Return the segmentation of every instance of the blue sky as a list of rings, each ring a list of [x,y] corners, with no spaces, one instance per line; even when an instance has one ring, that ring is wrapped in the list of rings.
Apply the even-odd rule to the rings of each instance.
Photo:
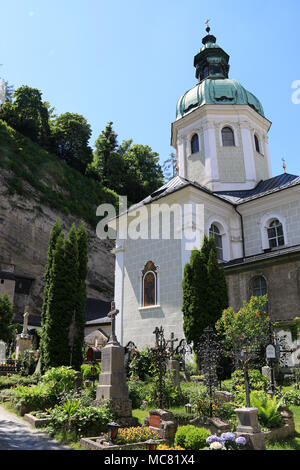
[[[299,41],[300,0],[216,0],[212,1],[180,0],[11,0],[2,3],[1,10],[0,75],[16,88],[24,84],[37,88],[43,93],[43,98],[55,106],[57,113],[75,112],[85,116],[93,130],[92,145],[108,121],[112,120],[120,142],[124,139],[133,138],[134,143],[146,144],[160,154],[161,163],[167,158],[172,150],[170,146],[170,127],[175,118],[176,103],[181,94],[196,84],[193,63],[194,56],[201,47],[201,40],[205,33],[205,19],[211,18],[211,31],[217,38],[217,42],[230,56],[230,77],[236,79],[262,101],[266,116],[272,123],[269,142],[274,176],[282,172],[282,156],[286,159],[288,173],[300,174],[299,127],[300,105],[292,104],[292,83],[300,78]]]

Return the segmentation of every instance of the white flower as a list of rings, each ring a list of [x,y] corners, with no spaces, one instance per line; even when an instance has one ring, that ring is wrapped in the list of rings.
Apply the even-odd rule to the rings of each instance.
[[[213,450],[221,450],[223,447],[221,443],[219,442],[214,442],[210,444],[210,449]]]

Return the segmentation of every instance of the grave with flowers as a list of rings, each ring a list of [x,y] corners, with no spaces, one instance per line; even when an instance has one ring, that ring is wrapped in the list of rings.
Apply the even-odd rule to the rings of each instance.
[[[247,442],[246,438],[242,436],[237,437],[234,433],[231,432],[221,433],[221,436],[213,435],[210,436],[205,440],[209,447],[209,450],[241,450],[245,449]]]

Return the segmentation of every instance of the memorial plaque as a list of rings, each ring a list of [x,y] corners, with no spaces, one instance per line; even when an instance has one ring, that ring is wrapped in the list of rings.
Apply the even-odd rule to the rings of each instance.
[[[274,359],[276,358],[276,354],[275,347],[271,344],[269,344],[266,348],[266,357],[269,359]]]
[[[156,428],[159,428],[160,426],[161,420],[160,416],[156,415],[150,415],[149,420],[149,426]]]

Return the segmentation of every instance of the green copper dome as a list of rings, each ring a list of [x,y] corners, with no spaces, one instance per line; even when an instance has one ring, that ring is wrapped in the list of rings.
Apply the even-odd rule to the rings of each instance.
[[[226,78],[222,79],[213,79],[207,78],[181,96],[177,104],[176,119],[180,118],[191,111],[206,104],[237,104],[248,105],[257,111],[260,115],[264,116],[264,111],[261,103],[255,96],[244,88],[240,83],[235,80]]]
[[[261,115],[264,116],[263,108],[259,100],[251,93],[244,88],[240,83],[235,80],[228,78],[229,66],[229,55],[221,48],[217,45],[215,36],[209,34],[211,28],[207,27],[206,30],[208,34],[202,39],[203,46],[194,58],[194,66],[196,69],[196,76],[199,83],[181,96],[177,104],[176,118],[177,120],[193,110],[206,104],[236,104],[249,105]]]

